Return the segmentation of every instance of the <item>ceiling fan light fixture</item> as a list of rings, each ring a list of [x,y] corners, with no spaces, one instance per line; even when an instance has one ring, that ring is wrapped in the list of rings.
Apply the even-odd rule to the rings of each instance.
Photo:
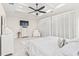
[[[35,14],[38,16],[38,13]]]
[[[36,6],[38,6],[38,3],[36,3]]]

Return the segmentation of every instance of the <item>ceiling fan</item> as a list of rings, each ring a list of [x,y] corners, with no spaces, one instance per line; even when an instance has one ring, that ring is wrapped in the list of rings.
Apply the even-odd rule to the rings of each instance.
[[[36,15],[38,15],[38,13],[45,13],[47,12],[41,10],[45,8],[45,6],[43,6],[39,8],[38,7],[38,3],[36,3],[36,9],[32,7],[28,7],[34,11],[28,13],[32,13],[36,12]]]

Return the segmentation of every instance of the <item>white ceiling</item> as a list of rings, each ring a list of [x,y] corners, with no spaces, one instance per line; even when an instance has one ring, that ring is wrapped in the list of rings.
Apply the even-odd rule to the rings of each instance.
[[[38,5],[40,9],[41,6],[45,6],[46,7],[42,10],[48,12],[44,14],[40,13],[39,12],[39,17],[43,17],[43,16],[51,14],[55,14],[63,12],[72,10],[79,9],[79,3],[37,3],[40,5]],[[34,8],[36,8],[35,3],[16,3],[13,5],[11,5],[7,3],[4,3],[2,4],[4,8],[7,15],[15,15],[16,12],[16,16],[18,14],[24,13],[22,14],[28,14],[32,16],[35,16],[36,17],[35,13],[33,13],[29,14],[28,12],[34,11],[27,7],[29,7],[30,6]]]

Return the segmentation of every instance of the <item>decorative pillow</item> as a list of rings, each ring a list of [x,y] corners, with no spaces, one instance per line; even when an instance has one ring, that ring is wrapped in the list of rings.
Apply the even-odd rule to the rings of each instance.
[[[59,39],[58,40],[58,44],[59,48],[62,48],[65,44],[65,39],[61,38]]]

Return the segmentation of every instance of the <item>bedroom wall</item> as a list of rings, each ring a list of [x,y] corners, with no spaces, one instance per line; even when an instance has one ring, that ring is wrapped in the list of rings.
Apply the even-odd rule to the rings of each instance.
[[[36,18],[33,17],[33,16],[29,16],[30,15],[22,14],[20,13],[20,14],[16,12],[16,13],[13,13],[13,14],[9,12],[8,13],[4,10],[3,6],[0,4],[0,16],[3,16],[3,17],[5,21],[4,21],[4,26],[3,26],[3,35],[2,35],[2,39],[0,38],[0,40],[2,43],[0,43],[1,45],[0,45],[0,55],[8,55],[8,54],[12,54],[14,52],[14,37],[16,38],[17,37],[17,32],[20,31],[20,26],[19,26],[19,22],[20,20],[26,20],[29,21],[29,25],[28,28],[25,29],[22,29],[22,34],[26,36],[32,36],[32,32],[34,29],[36,29],[37,25],[36,25],[36,20],[37,20]],[[11,32],[7,30],[11,30]],[[13,37],[13,34],[14,34],[14,37]],[[12,34],[11,32],[13,32]],[[7,28],[7,27],[9,27]],[[9,29],[8,29],[9,28]]]
[[[78,15],[79,15],[78,11],[73,12],[75,11],[69,11],[71,12],[61,13],[63,14],[53,15],[55,16],[45,18],[40,20],[39,23],[39,29],[43,37],[44,36],[51,36],[49,35],[62,37],[69,39],[69,38],[72,39],[76,37],[77,39],[78,35],[78,19],[79,21]],[[51,33],[52,33],[52,34],[51,35]]]
[[[36,19],[29,16],[20,15],[22,16],[17,15],[19,16],[7,16],[7,20],[6,24],[7,22],[7,27],[8,27],[14,32],[15,36],[17,36],[17,32],[21,31],[22,32],[22,36],[30,36],[31,38],[33,30],[36,29],[36,25],[37,27],[36,23]],[[29,26],[26,28],[22,28],[21,30],[20,24],[19,26],[20,22],[19,24],[20,20],[24,20],[29,21]]]

